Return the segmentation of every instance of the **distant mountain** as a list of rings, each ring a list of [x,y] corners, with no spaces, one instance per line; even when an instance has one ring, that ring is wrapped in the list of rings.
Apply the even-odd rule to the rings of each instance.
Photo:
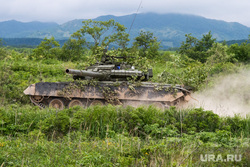
[[[226,40],[230,40],[247,39],[250,32],[250,28],[241,24],[209,19],[203,17],[191,15],[177,14],[161,14],[148,13],[142,14],[137,15],[133,26],[131,30],[131,36],[133,37],[138,36],[140,30],[144,30],[153,32],[156,37],[161,40],[163,45],[168,46],[179,46],[181,42],[185,40],[185,34],[191,33],[193,37],[201,38],[203,34],[205,34],[211,31],[213,35],[213,37],[217,39],[217,41]],[[134,15],[129,15],[127,16],[116,17],[110,16],[105,16],[97,18],[96,20],[105,20],[111,18],[113,18],[117,21],[129,28],[134,17]]]
[[[131,29],[130,38],[133,39],[138,36],[141,30],[153,32],[156,37],[162,42],[163,48],[170,47],[176,47],[180,46],[181,42],[185,40],[185,34],[191,33],[193,37],[201,38],[203,34],[205,34],[211,31],[213,35],[213,37],[217,39],[217,41],[230,40],[236,40],[247,39],[250,32],[250,28],[241,24],[234,22],[228,22],[217,20],[212,19],[208,19],[203,17],[193,15],[177,14],[164,14],[146,13],[142,13],[137,15],[134,23]],[[14,21],[10,21],[8,24],[3,22],[0,23],[0,37],[18,37],[41,38],[53,36],[57,39],[64,39],[70,37],[71,34],[78,30],[82,27],[82,22],[84,19],[74,20],[58,25],[55,23],[44,23],[36,22],[26,23],[22,23]],[[127,33],[136,14],[131,15],[119,16],[114,16],[110,15],[104,16],[99,17],[92,20],[103,21],[113,19],[127,27]],[[3,29],[3,25],[5,25],[5,29]]]
[[[21,38],[30,37],[31,35],[32,34],[37,33],[37,36],[39,36],[39,32],[57,27],[58,26],[60,26],[56,23],[49,23],[35,22],[37,21],[25,23],[14,20],[11,20],[9,21],[0,22],[0,37],[3,38]]]

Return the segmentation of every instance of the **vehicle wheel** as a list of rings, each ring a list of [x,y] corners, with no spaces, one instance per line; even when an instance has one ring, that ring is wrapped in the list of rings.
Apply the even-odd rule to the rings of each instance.
[[[91,102],[90,105],[91,106],[99,105],[102,106],[103,104],[103,102],[99,100],[95,100]]]
[[[72,100],[71,102],[70,100],[69,106],[68,104],[69,108],[75,106],[79,106],[83,107],[84,106],[82,102],[79,100]]]
[[[43,101],[44,97],[45,96],[40,96],[36,95],[34,96],[30,96],[31,100],[38,103],[42,101]]]
[[[165,108],[165,107],[162,103],[158,102],[155,102],[151,104],[158,109],[162,110],[162,112]]]
[[[64,109],[64,104],[62,100],[58,99],[54,99],[49,103],[49,107],[52,108],[59,109],[60,110]]]

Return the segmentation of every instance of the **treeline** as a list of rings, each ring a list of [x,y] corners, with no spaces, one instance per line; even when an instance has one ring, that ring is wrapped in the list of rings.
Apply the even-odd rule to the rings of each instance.
[[[3,42],[4,47],[5,46],[19,48],[34,48],[38,46],[44,39],[40,38],[1,38]],[[249,41],[247,39],[244,39],[240,40],[236,40],[222,41],[218,41],[221,43],[225,43],[229,46],[235,44],[242,45],[240,44],[247,42],[245,41]],[[178,47],[166,47],[162,46],[158,49],[168,51],[174,51],[178,50]],[[63,46],[64,44],[68,39],[55,39],[59,42],[60,46]],[[180,45],[180,43],[175,43],[174,46],[176,46]],[[169,41],[164,41],[164,40],[160,42],[171,42]]]
[[[212,37],[211,32],[209,32],[209,33],[205,35],[199,40],[189,34],[186,35],[186,41],[184,41],[179,49],[179,53],[188,57],[194,60],[197,60],[202,63],[206,63],[210,64],[221,62],[230,62],[234,63],[237,62],[241,62],[248,63],[250,60],[250,44],[246,41],[240,44],[236,43],[231,45],[230,46],[226,45],[226,42],[222,43],[217,43],[215,38]]]
[[[34,48],[38,46],[44,39],[38,38],[2,38],[3,46],[13,47],[18,48]],[[58,40],[59,44],[62,46],[67,40],[68,39],[64,39],[62,40]]]

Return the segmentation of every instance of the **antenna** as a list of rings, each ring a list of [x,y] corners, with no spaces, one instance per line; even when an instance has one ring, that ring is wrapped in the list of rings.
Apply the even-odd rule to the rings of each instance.
[[[128,34],[130,34],[130,32],[135,20],[139,10],[142,4],[142,0],[141,1],[138,8],[136,12],[133,20],[129,30]]]

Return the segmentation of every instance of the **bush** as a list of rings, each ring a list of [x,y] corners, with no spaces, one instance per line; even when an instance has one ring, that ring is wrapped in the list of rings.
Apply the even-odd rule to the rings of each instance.
[[[247,121],[247,119],[244,119],[244,120],[238,115],[233,116],[235,117],[227,117],[225,120],[225,124],[230,127],[230,131],[233,132],[231,133],[237,136],[240,136],[242,132],[244,127],[246,127],[245,125],[245,121]]]
[[[196,109],[191,110],[184,118],[183,121],[183,131],[188,133],[189,131],[202,132],[200,131],[209,132],[215,132],[220,126],[221,120],[219,116],[211,111],[204,111],[204,109],[200,108]]]
[[[250,44],[247,44],[246,42],[244,43],[240,44],[242,45],[235,44],[231,45],[228,51],[229,53],[234,54],[234,57],[232,57],[239,61],[242,62],[249,62],[250,60]]]
[[[208,34],[204,35],[203,35],[202,39],[198,40],[197,38],[191,36],[191,34],[184,35],[186,36],[186,41],[182,43],[181,48],[180,46],[179,53],[185,55],[186,55],[194,60],[197,60],[201,62],[201,63],[205,63],[207,60],[211,55],[212,54],[207,51],[214,45],[216,39],[212,38],[212,37],[211,30]]]
[[[1,107],[0,110],[0,133],[7,135],[13,136],[17,134],[26,134],[34,130],[39,129],[38,124],[39,121],[44,119],[45,115],[47,115],[46,111],[41,111],[38,107],[24,106],[20,107],[22,106],[16,104],[12,104],[7,107]]]
[[[69,132],[70,124],[70,118],[68,115],[67,110],[65,110],[58,112],[54,110],[51,112],[55,113],[49,117],[48,117],[45,119],[40,121],[39,124],[38,124],[42,131],[44,133],[48,136],[51,136],[52,134],[52,138],[57,136],[61,136],[66,134]]]

